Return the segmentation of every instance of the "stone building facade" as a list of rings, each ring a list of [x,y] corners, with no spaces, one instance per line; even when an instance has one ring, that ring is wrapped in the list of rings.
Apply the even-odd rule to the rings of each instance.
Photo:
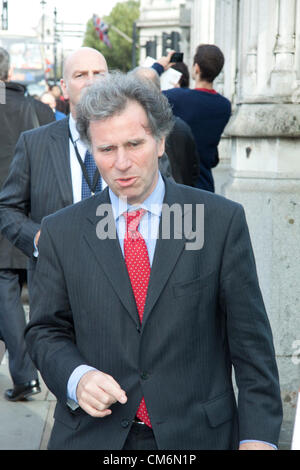
[[[140,5],[140,17],[137,23],[140,35],[140,63],[143,62],[146,56],[146,43],[149,41],[156,41],[157,46],[156,50],[158,59],[162,54],[162,33],[178,32],[180,35],[180,48],[184,55],[184,60],[188,65],[190,62],[190,48],[191,6],[192,2],[179,0],[141,0]]]

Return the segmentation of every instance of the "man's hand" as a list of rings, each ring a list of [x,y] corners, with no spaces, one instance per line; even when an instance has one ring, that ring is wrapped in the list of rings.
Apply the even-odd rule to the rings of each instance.
[[[258,441],[256,442],[247,442],[240,444],[239,450],[276,450],[271,446],[262,442],[258,442]]]
[[[78,384],[76,392],[78,403],[81,408],[93,417],[98,417],[102,418],[111,414],[110,406],[114,403],[118,402],[124,405],[127,401],[127,397],[125,391],[123,391],[118,383],[109,375],[102,372],[93,370],[86,373],[82,376]]]
[[[41,232],[40,230],[36,233],[34,241],[36,247],[38,246],[38,242],[40,237]]]
[[[171,67],[171,66],[175,64],[175,62],[170,63],[171,57],[175,52],[174,50],[170,50],[167,56],[164,56],[157,60],[156,62],[163,66],[165,71]]]

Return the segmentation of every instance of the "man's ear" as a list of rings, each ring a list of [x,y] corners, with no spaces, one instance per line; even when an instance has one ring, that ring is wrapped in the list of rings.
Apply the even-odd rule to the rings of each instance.
[[[63,78],[60,80],[60,84],[63,94],[63,95],[65,99],[69,99],[69,96],[67,90],[67,86],[65,81]]]
[[[158,143],[158,158],[161,158],[165,151],[165,137],[163,137]]]
[[[201,78],[201,71],[199,66],[196,62],[193,67],[193,75],[196,77]]]

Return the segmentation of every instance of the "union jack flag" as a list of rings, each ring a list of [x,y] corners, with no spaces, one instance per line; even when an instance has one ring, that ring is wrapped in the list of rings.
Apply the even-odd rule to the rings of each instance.
[[[109,27],[104,21],[100,19],[100,17],[95,14],[93,16],[93,21],[94,27],[98,35],[99,39],[105,43],[108,47],[111,47],[111,44],[108,37],[108,33]]]
[[[45,74],[46,74],[50,73],[53,68],[53,64],[49,61],[50,60],[46,58],[45,60],[46,64]]]

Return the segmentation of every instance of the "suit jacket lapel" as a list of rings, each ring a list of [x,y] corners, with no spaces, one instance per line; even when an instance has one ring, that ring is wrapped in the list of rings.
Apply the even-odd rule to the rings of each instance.
[[[109,237],[102,241],[97,234],[97,225],[103,221],[108,221],[108,214],[102,215],[97,215],[97,209],[101,204],[110,205],[110,201],[108,187],[103,192],[92,198],[93,203],[89,207],[87,215],[87,222],[84,227],[84,232],[83,236],[86,243],[93,252],[95,257],[111,284],[112,288],[116,293],[137,326],[139,323],[139,319],[136,305],[130,281],[118,238],[115,230],[115,238]],[[115,227],[115,223],[112,217],[109,222]]]
[[[58,185],[59,190],[65,206],[69,205],[73,203],[73,195],[70,164],[69,143],[68,130],[69,118],[57,121],[57,125],[53,127],[50,146],[49,149],[50,159],[52,162]]]

